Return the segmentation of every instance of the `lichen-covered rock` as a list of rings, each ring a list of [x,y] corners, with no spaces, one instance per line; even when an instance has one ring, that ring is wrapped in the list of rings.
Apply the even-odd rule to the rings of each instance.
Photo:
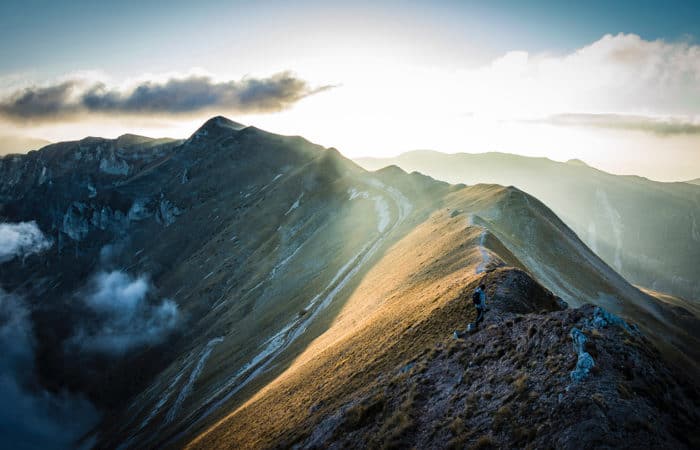
[[[601,307],[595,307],[593,312],[592,325],[593,327],[602,328],[609,326],[619,326],[632,333],[638,333],[639,331],[636,325],[631,325],[621,318]]]
[[[585,380],[588,376],[591,370],[595,365],[594,361],[591,355],[585,351],[585,346],[587,339],[584,333],[578,328],[574,327],[570,332],[570,336],[572,337],[574,349],[577,355],[577,361],[575,369],[569,374],[573,382],[579,382]]]

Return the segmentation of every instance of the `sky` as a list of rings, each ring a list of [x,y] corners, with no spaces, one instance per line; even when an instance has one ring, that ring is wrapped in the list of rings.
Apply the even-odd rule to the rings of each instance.
[[[187,137],[210,116],[221,114],[239,122],[283,134],[301,135],[319,144],[336,147],[347,156],[389,156],[415,149],[474,152],[499,151],[564,160],[575,158],[612,173],[635,174],[663,181],[700,178],[700,8],[695,1],[474,1],[263,1],[135,2],[4,0],[0,5],[0,136],[20,136],[57,141],[93,136],[115,137],[128,132],[152,136]]]

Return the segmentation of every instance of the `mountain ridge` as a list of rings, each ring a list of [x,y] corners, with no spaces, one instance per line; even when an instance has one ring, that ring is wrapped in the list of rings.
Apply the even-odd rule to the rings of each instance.
[[[8,292],[22,293],[31,308],[39,345],[38,369],[45,384],[83,393],[106,413],[102,423],[89,434],[102,447],[138,448],[197,444],[205,431],[222,447],[233,445],[215,436],[235,434],[235,440],[246,439],[226,418],[278,391],[278,380],[294,379],[311,365],[328,365],[327,355],[336,354],[352,372],[391,377],[394,365],[425,357],[422,348],[446,345],[452,333],[472,318],[464,300],[476,281],[487,280],[494,309],[487,314],[487,327],[518,318],[542,325],[551,322],[538,310],[560,311],[565,300],[575,306],[593,303],[636,323],[664,349],[663,371],[678,366],[694,371],[682,353],[695,357],[698,346],[697,320],[671,304],[635,289],[586,247],[574,232],[540,201],[516,188],[495,185],[457,186],[393,166],[369,173],[334,149],[318,146],[300,137],[281,136],[251,127],[233,129],[214,117],[204,133],[194,133],[189,139],[121,150],[114,140],[92,140],[67,143],[18,158],[0,159],[0,219],[14,223],[34,221],[54,245],[43,253],[4,263],[0,284]],[[134,285],[147,278],[148,289],[141,315],[165,304],[175,308],[176,326],[163,332],[160,340],[113,355],[84,350],[74,353],[77,331],[87,343],[105,331],[84,322],[92,289],[106,274]],[[340,394],[330,402],[342,409],[319,405],[313,410],[331,420],[357,402],[364,390],[348,391],[340,378],[329,378],[322,395]],[[255,409],[255,436],[269,435],[278,445],[289,444],[287,433],[297,434],[297,427],[270,434],[265,410]],[[278,403],[301,418],[314,406]],[[358,374],[348,386],[382,387]],[[667,417],[667,422],[687,433],[685,418]],[[579,309],[572,308],[561,319],[579,321]],[[469,358],[479,358],[460,344],[453,351]],[[622,355],[617,345],[621,337],[611,335],[612,355]],[[365,352],[349,342],[365,342],[378,352]],[[593,417],[587,409],[577,408],[578,417]],[[681,377],[678,382],[692,390],[693,383]],[[386,354],[395,343],[403,353]],[[556,376],[568,377],[563,365]]]
[[[446,154],[430,151],[408,152],[396,158],[357,160],[363,167],[374,169],[391,164],[397,164],[408,171],[417,170],[448,182],[472,184],[481,183],[513,184],[532,194],[550,207],[597,253],[609,264],[633,283],[693,300],[700,296],[699,275],[692,261],[700,257],[700,234],[698,210],[700,203],[700,190],[687,183],[659,183],[641,177],[612,175],[591,167],[557,162],[544,158],[533,158],[502,153],[461,154]]]
[[[468,382],[462,383],[459,371],[443,377],[433,356],[426,361],[416,355],[443,353],[455,359],[464,358],[473,340],[489,345],[481,336],[497,326],[502,329],[511,313],[516,314],[509,320],[532,320],[544,308],[550,311],[562,310],[552,293],[543,288],[527,275],[507,281],[512,273],[519,273],[512,266],[523,265],[516,259],[501,261],[494,250],[503,245],[493,238],[482,239],[483,228],[469,224],[467,213],[452,202],[411,232],[416,236],[400,242],[392,250],[396,255],[387,254],[352,296],[332,327],[306,350],[285,373],[191,442],[187,448],[238,448],[299,446],[303,448],[328,445],[332,448],[356,442],[372,442],[376,445],[404,445],[417,442],[442,442],[438,447],[447,446],[450,415],[446,408],[441,412],[447,416],[421,426],[421,418],[436,396],[467,397]],[[452,344],[447,336],[454,329],[474,316],[466,309],[470,291],[480,281],[488,285],[490,309],[484,329],[462,343]],[[489,385],[479,373],[475,355],[462,360],[456,369],[478,370],[469,377],[476,386]],[[477,186],[457,205],[464,208],[463,200],[480,202],[485,190],[496,189],[497,196],[514,191],[499,187]],[[413,266],[405,267],[403,278],[390,277],[398,258],[424,268],[419,273]],[[596,439],[579,430],[570,436],[578,445]],[[390,393],[393,386],[402,386],[405,378],[422,380],[398,393]],[[521,438],[495,437],[491,438],[503,445],[511,446]],[[386,294],[375,291],[387,277],[396,288],[384,287]],[[522,308],[521,303],[539,295],[547,299]],[[482,241],[486,245],[488,260],[483,268],[484,254],[478,247]],[[487,422],[472,432],[490,434]],[[442,381],[463,387],[437,388]],[[432,425],[440,432],[426,441]],[[327,383],[334,390],[327,394],[319,387]],[[471,438],[456,434],[455,438],[473,442],[478,436]],[[529,295],[522,284],[542,293]],[[401,308],[401,312],[386,314],[383,310]],[[370,296],[374,297],[374,306],[364,305]],[[425,394],[424,385],[438,390]],[[464,256],[450,255],[453,251],[466,252]],[[538,431],[538,436],[546,441],[547,434]],[[423,433],[423,438],[415,436],[411,430]],[[451,196],[463,196],[466,192],[458,191]],[[531,369],[518,369],[523,376]],[[452,418],[463,416],[457,409]],[[576,427],[574,419],[566,427]],[[411,286],[426,283],[417,290]]]

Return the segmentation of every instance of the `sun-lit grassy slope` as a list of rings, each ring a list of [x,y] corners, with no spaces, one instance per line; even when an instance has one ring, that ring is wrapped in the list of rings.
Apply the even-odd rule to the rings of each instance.
[[[534,312],[557,309],[557,301],[541,288],[513,288],[519,268],[530,271],[537,279],[573,303],[599,303],[628,315],[649,321],[658,320],[639,303],[645,298],[591,253],[556,217],[537,201],[516,189],[490,185],[480,185],[456,191],[447,198],[444,205],[389,249],[364,277],[327,330],[309,345],[293,362],[290,367],[228,416],[215,423],[190,443],[191,448],[253,448],[286,445],[308,436],[301,431],[309,423],[317,424],[341,410],[342,406],[372,391],[388,374],[445,339],[453,330],[462,328],[474,315],[467,304],[468,294],[480,280],[485,280],[496,305],[492,317],[504,311]]]
[[[271,445],[285,430],[301,423],[307,410],[319,401],[318,393],[323,392],[324,401],[343,400],[372,383],[375,377],[427,347],[454,329],[463,328],[468,318],[466,306],[454,300],[466,296],[465,291],[481,278],[475,272],[482,259],[478,246],[482,230],[468,225],[463,214],[449,219],[449,212],[443,211],[441,215],[432,217],[391,248],[364,278],[338,315],[329,329],[309,346],[286,372],[260,392],[244,406],[215,426],[192,444],[202,449],[213,446],[248,447]]]
[[[689,301],[679,297],[677,297],[664,293],[641,287],[639,287],[640,290],[662,302],[675,308],[677,308],[680,314],[687,315],[693,314],[696,316],[700,316],[700,305],[694,302]]]

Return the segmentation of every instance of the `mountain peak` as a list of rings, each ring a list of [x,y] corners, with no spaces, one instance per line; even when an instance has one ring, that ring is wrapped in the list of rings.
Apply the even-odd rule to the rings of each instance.
[[[118,136],[115,141],[119,145],[135,145],[153,141],[154,139],[149,137],[132,134],[129,133]]]
[[[585,162],[579,159],[571,159],[567,161],[566,160],[566,164],[583,167],[590,167]]]
[[[214,132],[218,130],[229,130],[238,131],[246,127],[245,125],[232,121],[222,116],[215,116],[206,121],[195,133],[195,135],[204,135],[210,132]]]

